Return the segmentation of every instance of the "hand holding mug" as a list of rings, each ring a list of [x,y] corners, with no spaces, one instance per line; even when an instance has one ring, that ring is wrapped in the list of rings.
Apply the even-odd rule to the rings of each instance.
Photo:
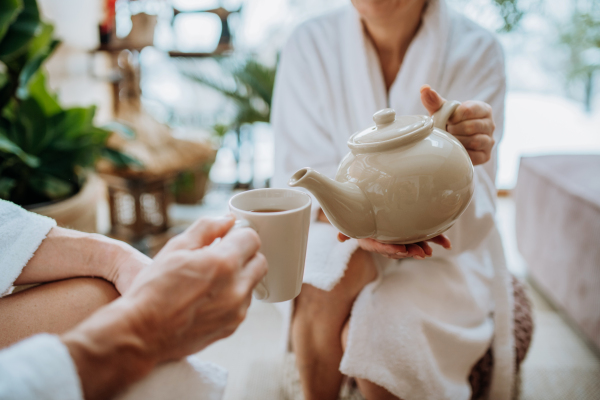
[[[61,338],[71,354],[81,379],[85,398],[96,399],[109,398],[124,387],[146,375],[158,363],[183,357],[201,350],[212,343],[233,333],[244,318],[251,301],[252,290],[267,272],[267,264],[264,256],[258,252],[260,240],[256,232],[247,228],[237,229],[230,232],[235,220],[231,217],[216,219],[202,218],[180,235],[170,240],[149,266],[141,270],[130,287],[121,297],[99,310]],[[218,238],[222,238],[217,244],[208,246]]]
[[[231,198],[229,205],[230,211],[237,217],[239,221],[256,230],[261,240],[260,252],[264,254],[269,263],[269,270],[267,274],[256,287],[254,295],[257,299],[268,302],[280,302],[290,300],[298,296],[301,290],[307,246],[310,215],[311,200],[308,195],[299,191],[290,189],[257,189],[240,193]]]

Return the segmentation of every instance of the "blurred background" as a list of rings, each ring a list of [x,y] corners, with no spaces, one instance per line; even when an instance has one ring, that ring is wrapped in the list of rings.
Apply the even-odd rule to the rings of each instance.
[[[323,2],[310,0],[218,1],[202,0],[146,1],[72,1],[40,0],[41,10],[56,27],[56,35],[63,41],[60,73],[50,74],[50,83],[58,92],[64,104],[98,104],[100,117],[109,118],[115,99],[108,95],[109,89],[89,74],[90,57],[107,58],[107,54],[89,54],[99,51],[98,24],[106,24],[111,38],[120,41],[132,34],[141,43],[120,43],[119,48],[128,46],[139,51],[138,61],[141,73],[142,105],[158,120],[179,131],[202,130],[209,136],[218,137],[223,145],[211,174],[212,181],[221,184],[247,184],[261,188],[272,174],[268,145],[268,109],[270,98],[264,95],[271,87],[279,50],[292,30],[302,21],[349,3],[345,0]],[[499,148],[500,158],[497,184],[499,188],[510,189],[515,186],[520,155],[559,153],[600,152],[600,106],[598,102],[600,75],[600,29],[597,24],[598,2],[591,0],[447,0],[451,7],[459,10],[489,30],[497,32],[505,51],[508,82],[505,136]],[[252,71],[246,62],[256,63],[265,71]],[[265,81],[253,80],[252,73],[265,73]],[[236,150],[232,144],[237,134],[242,146]],[[246,100],[235,96],[236,89],[242,95]],[[114,24],[111,18],[114,6]]]
[[[104,233],[127,241],[151,255],[198,216],[227,213],[227,199],[237,191],[268,186],[273,172],[273,133],[269,124],[272,92],[280,48],[296,26],[309,18],[349,4],[349,0],[36,0],[8,0],[0,8],[0,103],[5,126],[0,125],[0,196],[56,219],[64,226]],[[508,84],[504,137],[499,146],[499,201],[498,216],[511,272],[529,282],[536,313],[536,330],[532,348],[523,368],[522,399],[600,399],[600,249],[600,2],[596,0],[447,0],[448,4],[496,34],[505,51]],[[281,318],[269,304],[255,304],[242,328],[231,338],[214,345],[198,356],[221,363],[230,369],[229,399],[280,398],[273,341],[278,339]],[[21,128],[40,140],[26,143],[11,133]],[[554,237],[539,243],[539,237],[556,233]],[[551,255],[538,266],[540,253]]]

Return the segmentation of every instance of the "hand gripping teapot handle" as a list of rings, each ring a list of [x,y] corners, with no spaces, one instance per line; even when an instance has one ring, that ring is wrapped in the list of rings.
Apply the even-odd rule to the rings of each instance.
[[[434,113],[432,117],[433,117],[434,127],[439,129],[446,130],[446,126],[448,121],[454,112],[458,107],[461,103],[457,101],[445,101],[440,109]]]

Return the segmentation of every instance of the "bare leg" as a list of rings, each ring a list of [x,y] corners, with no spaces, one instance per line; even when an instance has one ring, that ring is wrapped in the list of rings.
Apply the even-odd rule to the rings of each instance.
[[[32,335],[43,332],[60,334],[72,328],[97,309],[117,298],[119,294],[112,284],[102,279],[86,278],[75,278],[41,285],[0,299],[0,313],[2,320],[0,327],[0,348],[8,346],[20,340]]]
[[[401,400],[392,394],[384,388],[374,383],[367,380],[363,379],[356,378],[357,385],[362,395],[368,400]],[[348,319],[343,328],[341,336],[341,342],[343,350],[345,351],[347,343],[349,328],[349,324],[350,320]]]
[[[295,309],[291,330],[292,345],[295,353],[302,383],[303,390],[306,400],[320,400],[337,399],[343,375],[338,371],[343,352],[340,340],[342,329],[350,313],[352,305],[360,292],[367,284],[375,279],[377,274],[375,265],[370,254],[360,249],[352,256],[344,276],[338,285],[328,292],[317,289],[310,285],[303,285],[302,291],[296,300]]]

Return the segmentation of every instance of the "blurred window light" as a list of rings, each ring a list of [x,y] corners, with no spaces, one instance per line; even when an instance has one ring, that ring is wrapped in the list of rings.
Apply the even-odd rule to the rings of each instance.
[[[174,8],[183,11],[194,11],[211,9],[220,7],[222,3],[218,0],[172,0],[171,3]]]
[[[189,14],[179,14],[174,18],[173,27],[175,34],[175,47],[179,50],[185,52],[211,52],[215,50],[218,44],[222,28],[221,21],[217,15],[210,13],[191,13]]]
[[[243,3],[247,3],[249,1],[237,0],[172,0],[171,3],[174,8],[183,11],[199,11],[218,8],[222,7],[228,10],[233,10],[239,8]]]
[[[508,92],[506,104],[506,119],[504,136],[499,146],[499,167],[497,179],[497,185],[501,188],[513,188],[516,183],[520,156],[526,156],[548,154],[600,154],[600,135],[598,129],[600,125],[600,113],[593,114],[585,113],[580,103],[563,97],[523,92]]]

